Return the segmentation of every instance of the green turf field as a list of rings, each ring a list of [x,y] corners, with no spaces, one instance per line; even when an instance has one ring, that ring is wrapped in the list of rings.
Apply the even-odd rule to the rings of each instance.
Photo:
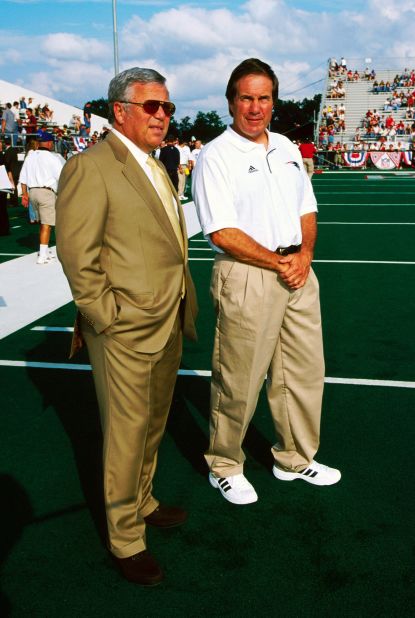
[[[413,326],[415,307],[415,178],[386,174],[378,180],[367,178],[365,172],[315,174],[313,182],[319,204],[319,235],[314,267],[320,281],[326,358],[326,383],[319,461],[342,469],[342,481],[336,486],[319,488],[301,482],[281,483],[271,474],[273,430],[263,395],[245,443],[247,458],[245,473],[258,492],[259,502],[242,508],[228,503],[208,483],[203,456],[208,434],[209,376],[180,374],[167,431],[160,452],[155,494],[164,501],[187,507],[190,518],[184,528],[168,531],[148,530],[148,545],[167,573],[163,585],[145,590],[123,581],[109,558],[102,541],[104,527],[100,487],[100,433],[91,376],[85,354],[72,359],[73,370],[57,368],[67,362],[70,332],[31,330],[35,327],[69,327],[75,312],[70,304],[0,341],[0,361],[26,361],[28,366],[0,365],[1,414],[0,487],[1,491],[0,616],[27,617],[217,617],[274,616],[279,618],[356,617],[413,617],[415,609],[415,494],[412,467],[415,418],[415,338]],[[212,254],[200,234],[190,240],[191,269],[197,285],[200,307],[198,344],[185,344],[182,370],[209,371],[214,319],[208,292]],[[27,223],[22,209],[10,209],[13,236],[0,240],[0,253],[29,253],[37,249],[37,229]],[[1,262],[14,256],[1,255]]]

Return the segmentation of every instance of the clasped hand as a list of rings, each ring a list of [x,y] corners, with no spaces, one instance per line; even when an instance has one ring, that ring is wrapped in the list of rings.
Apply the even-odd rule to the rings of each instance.
[[[280,267],[279,271],[279,275],[286,285],[292,289],[298,289],[304,286],[310,271],[312,256],[304,251],[299,251],[301,252],[288,255],[282,258],[279,262]]]

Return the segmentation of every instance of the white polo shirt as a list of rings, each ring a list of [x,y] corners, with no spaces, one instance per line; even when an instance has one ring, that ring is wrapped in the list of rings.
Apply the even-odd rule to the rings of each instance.
[[[37,150],[29,151],[24,161],[19,178],[19,182],[26,185],[29,189],[37,187],[47,187],[51,189],[56,193],[58,187],[58,183],[61,171],[66,162],[60,154],[41,148]]]
[[[216,251],[223,252],[211,242],[209,236],[212,232],[225,228],[239,228],[269,250],[301,243],[302,239],[300,217],[305,214],[317,211],[317,205],[311,183],[304,169],[301,155],[297,147],[287,138],[279,134],[268,132],[268,149],[237,134],[232,128],[228,127],[226,131],[203,148],[199,156],[197,165],[193,172],[192,191],[202,229],[205,236]]]

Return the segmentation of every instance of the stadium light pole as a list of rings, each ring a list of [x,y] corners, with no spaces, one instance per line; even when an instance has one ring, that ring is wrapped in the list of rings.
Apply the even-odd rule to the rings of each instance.
[[[116,7],[116,0],[112,0],[113,18],[113,35],[114,57],[114,71],[116,76],[119,72],[119,67],[118,44],[117,22]]]

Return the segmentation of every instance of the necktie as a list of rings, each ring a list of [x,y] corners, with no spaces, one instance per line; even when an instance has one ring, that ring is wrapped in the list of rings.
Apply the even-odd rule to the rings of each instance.
[[[184,254],[184,248],[183,237],[178,216],[173,203],[173,194],[165,176],[162,170],[152,157],[148,156],[147,162],[151,169],[156,189],[159,196],[162,202],[169,219],[180,245],[183,256]]]

